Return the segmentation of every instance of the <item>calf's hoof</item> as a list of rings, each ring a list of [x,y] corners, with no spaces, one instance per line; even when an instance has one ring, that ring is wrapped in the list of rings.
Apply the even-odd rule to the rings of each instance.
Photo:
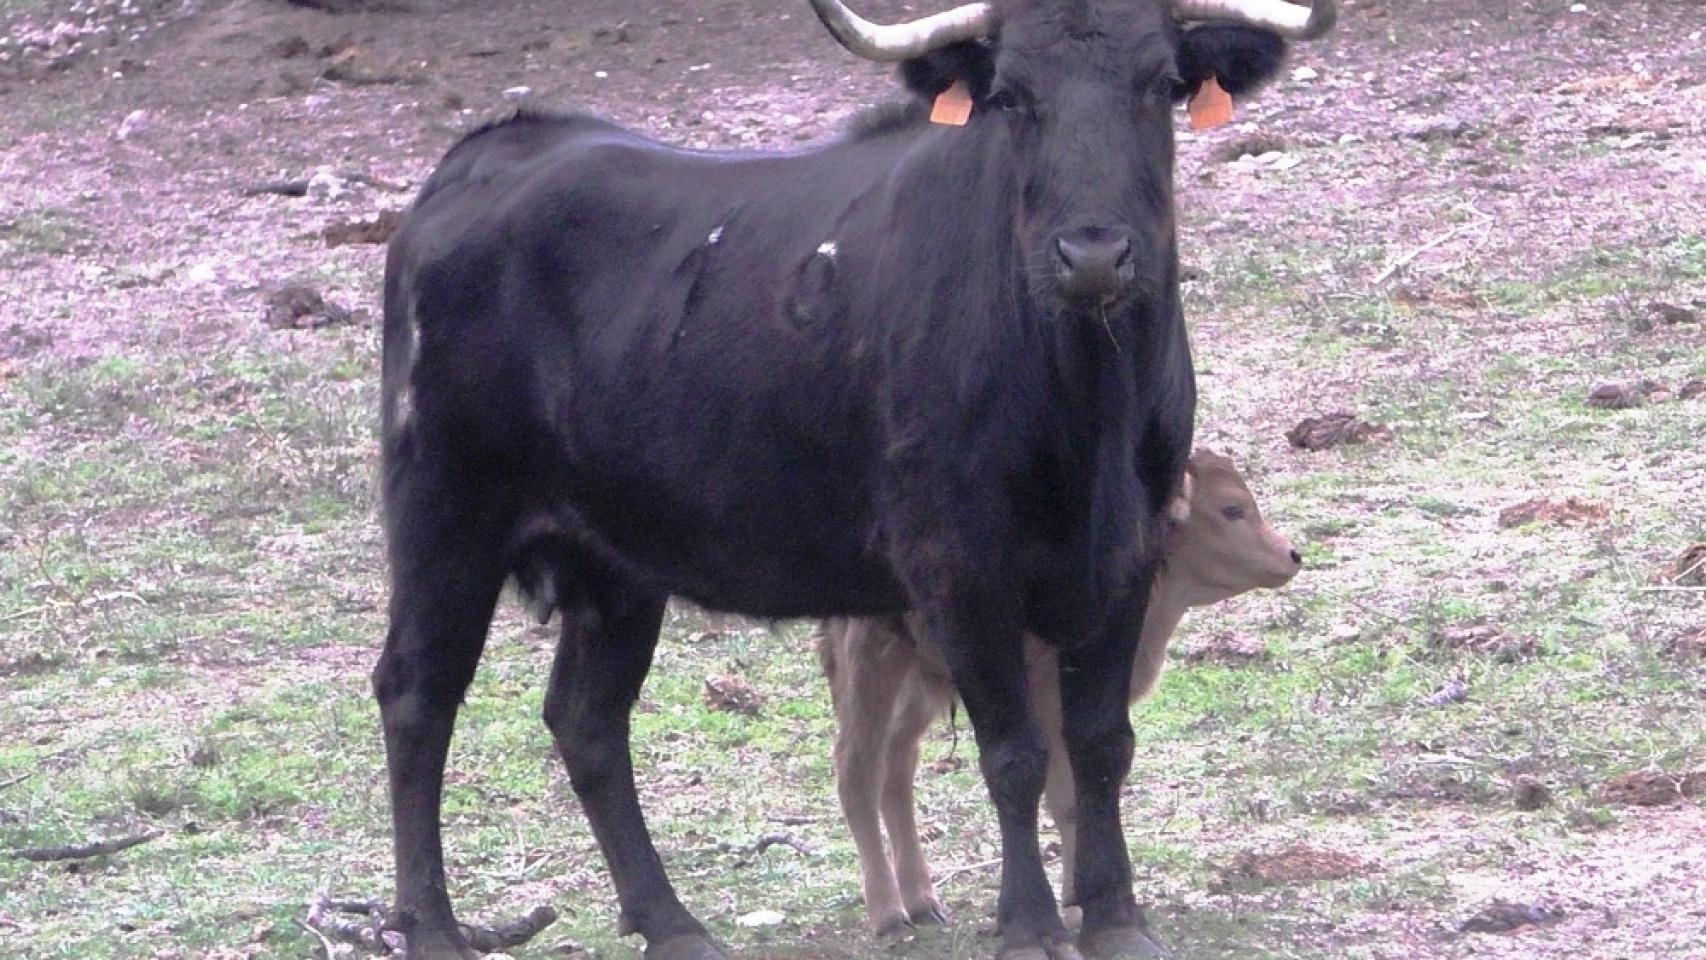
[[[868,925],[872,933],[876,938],[883,939],[901,936],[912,929],[912,922],[909,917],[898,910],[881,916],[874,916],[870,918]]]
[[[728,954],[706,935],[696,933],[679,935],[653,943],[648,942],[644,954],[645,960],[727,960]]]
[[[1086,960],[1165,960],[1170,954],[1153,938],[1143,926],[1135,925],[1105,927],[1085,932],[1080,939],[1080,946]]]
[[[951,923],[951,915],[941,903],[933,897],[922,904],[912,909],[908,918],[911,924],[918,926],[943,925]]]

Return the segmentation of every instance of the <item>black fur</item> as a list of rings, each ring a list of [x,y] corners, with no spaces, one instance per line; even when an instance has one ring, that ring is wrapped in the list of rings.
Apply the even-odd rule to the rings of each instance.
[[[1177,53],[1178,70],[1181,81],[1178,97],[1187,97],[1211,76],[1216,77],[1220,86],[1234,97],[1245,97],[1253,94],[1274,77],[1283,65],[1288,51],[1288,43],[1275,34],[1242,26],[1225,24],[1205,24],[1185,30]]]

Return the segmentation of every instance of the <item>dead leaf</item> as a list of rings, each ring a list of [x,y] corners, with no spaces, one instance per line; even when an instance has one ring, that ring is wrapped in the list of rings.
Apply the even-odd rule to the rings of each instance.
[[[1539,653],[1539,644],[1533,637],[1512,637],[1496,627],[1486,623],[1477,622],[1449,626],[1435,633],[1430,639],[1433,646],[1438,649],[1469,652],[1490,655],[1500,662],[1512,662],[1533,657]]]
[[[1435,691],[1420,701],[1423,706],[1436,708],[1456,703],[1467,701],[1470,693],[1468,685],[1460,679],[1453,679],[1445,683]]]
[[[1652,311],[1658,322],[1669,325],[1678,325],[1698,322],[1699,318],[1697,311],[1680,305],[1654,301],[1651,306]]]
[[[402,212],[393,210],[379,212],[374,218],[367,220],[347,220],[330,223],[321,231],[328,249],[348,244],[385,244],[402,221]]]
[[[1613,778],[1604,785],[1600,794],[1607,802],[1627,806],[1660,806],[1673,804],[1706,792],[1706,770],[1678,774],[1648,770],[1630,772]]]
[[[1706,658],[1706,626],[1698,629],[1675,636],[1665,645],[1663,652],[1675,658],[1686,659]]]
[[[1241,883],[1252,883],[1263,886],[1291,885],[1343,879],[1368,873],[1372,868],[1360,858],[1344,852],[1295,843],[1272,851],[1242,851],[1221,871],[1216,885],[1224,886]]]
[[[1536,522],[1564,525],[1588,525],[1600,523],[1609,518],[1609,508],[1601,504],[1570,497],[1560,501],[1544,498],[1538,498],[1504,508],[1500,511],[1498,525],[1503,529]]]
[[[730,675],[709,676],[705,682],[705,701],[711,709],[751,716],[758,714],[761,704],[761,698],[757,691],[741,677]]]
[[[1270,654],[1265,644],[1258,639],[1247,634],[1237,633],[1217,633],[1182,650],[1182,658],[1188,663],[1245,664],[1269,659]]]
[[[1686,547],[1675,560],[1653,576],[1653,581],[1657,583],[1686,586],[1706,586],[1706,542],[1699,542]]]
[[[1625,409],[1639,406],[1649,401],[1659,402],[1669,397],[1669,392],[1655,381],[1643,379],[1639,381],[1626,383],[1610,382],[1599,384],[1591,390],[1587,402],[1589,406],[1604,409]]]
[[[365,317],[365,311],[353,311],[325,299],[316,291],[304,285],[292,284],[277,289],[268,295],[265,322],[272,327],[282,329],[309,329],[352,322]]]
[[[1524,776],[1518,779],[1515,785],[1513,801],[1517,809],[1530,812],[1538,810],[1550,805],[1554,799],[1551,789],[1541,782],[1531,777]]]
[[[1288,440],[1295,448],[1307,450],[1322,450],[1341,445],[1359,444],[1376,440],[1386,440],[1392,437],[1392,430],[1386,426],[1367,422],[1349,412],[1339,411],[1319,417],[1306,418],[1285,434]]]

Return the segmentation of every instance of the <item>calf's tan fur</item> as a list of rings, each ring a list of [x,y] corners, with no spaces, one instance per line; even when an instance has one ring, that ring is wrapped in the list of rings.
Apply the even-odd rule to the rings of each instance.
[[[825,623],[818,653],[831,686],[838,727],[834,756],[838,796],[857,849],[869,925],[882,934],[909,924],[946,921],[947,915],[936,894],[918,835],[913,786],[921,741],[930,724],[947,710],[955,695],[945,665],[905,617],[831,619]],[[1301,560],[1288,541],[1265,523],[1244,480],[1228,458],[1200,450],[1191,457],[1180,499],[1172,513],[1162,567],[1156,578],[1137,647],[1130,689],[1133,702],[1151,692],[1163,669],[1168,641],[1187,608],[1207,605],[1253,589],[1279,587],[1295,576]],[[1049,758],[1044,803],[1061,832],[1064,878],[1062,904],[1072,904],[1076,847],[1073,783],[1062,728],[1057,652],[1036,638],[1026,638],[1030,698],[1048,743]]]

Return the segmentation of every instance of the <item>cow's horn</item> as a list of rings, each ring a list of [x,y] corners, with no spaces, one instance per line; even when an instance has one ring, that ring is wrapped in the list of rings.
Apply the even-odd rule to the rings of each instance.
[[[1336,24],[1337,10],[1335,0],[1314,0],[1307,8],[1281,0],[1178,0],[1173,10],[1179,19],[1236,21],[1271,30],[1292,40],[1313,40],[1325,36]]]
[[[925,54],[954,42],[979,38],[990,33],[995,25],[994,8],[988,3],[972,3],[909,22],[890,25],[878,25],[859,17],[838,0],[809,0],[813,9],[838,42],[858,56],[877,61],[889,62],[905,60]]]

